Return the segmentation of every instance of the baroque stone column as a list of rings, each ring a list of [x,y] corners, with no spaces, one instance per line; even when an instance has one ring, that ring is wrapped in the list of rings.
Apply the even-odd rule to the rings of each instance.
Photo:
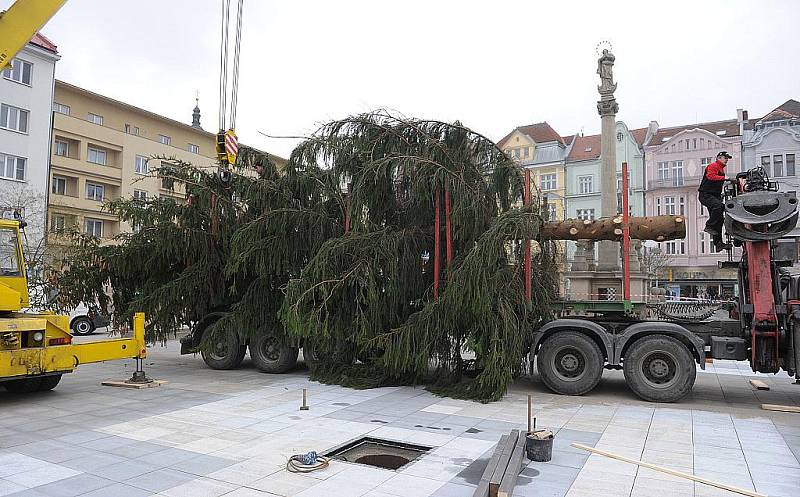
[[[601,217],[614,217],[618,213],[616,189],[617,178],[616,169],[616,145],[615,141],[616,115],[618,108],[614,95],[617,85],[613,81],[613,67],[615,58],[613,54],[606,49],[604,49],[598,61],[597,73],[600,77],[601,81],[598,91],[601,97],[597,104],[597,108],[601,118],[601,166],[600,177],[601,199]],[[618,243],[610,241],[600,241],[597,269],[601,271],[616,271],[620,269],[618,254]]]

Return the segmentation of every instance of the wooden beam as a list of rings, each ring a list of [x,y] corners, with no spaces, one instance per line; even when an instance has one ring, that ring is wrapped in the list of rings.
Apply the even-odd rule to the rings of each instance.
[[[480,479],[473,497],[487,497],[489,492],[489,482],[498,463],[500,457],[508,439],[508,435],[503,435],[494,450]]]
[[[639,460],[632,459],[616,454],[592,447],[577,443],[572,443],[571,446],[580,449],[584,450],[607,457],[651,469],[678,477],[687,479],[751,497],[767,497],[766,495],[749,490],[706,479],[701,477]],[[797,408],[798,412],[800,412],[800,408]]]
[[[770,389],[769,385],[762,381],[757,379],[752,379],[748,381],[752,386],[758,390],[762,390],[769,391]]]
[[[507,468],[520,434],[519,430],[512,430],[507,440],[501,456],[489,482],[489,497],[497,497],[500,484]]]
[[[514,450],[505,473],[500,484],[497,495],[499,497],[511,497],[513,493],[519,473],[520,473],[525,452],[526,433],[520,433],[517,444]]]
[[[800,407],[794,406],[782,405],[766,404],[762,404],[761,407],[764,410],[785,412],[796,413],[800,413]]]

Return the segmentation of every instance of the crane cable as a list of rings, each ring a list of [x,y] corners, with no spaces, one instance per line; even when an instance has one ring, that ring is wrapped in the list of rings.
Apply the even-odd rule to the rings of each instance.
[[[238,94],[239,59],[240,54],[241,32],[243,9],[243,0],[238,0],[237,23],[235,37],[235,43],[233,69],[232,80],[231,103],[230,118],[230,128],[235,129]]]
[[[227,75],[228,49],[228,32],[229,16],[230,0],[222,0],[221,34],[219,84],[220,93],[219,98],[219,129],[225,131],[225,116],[227,104]]]

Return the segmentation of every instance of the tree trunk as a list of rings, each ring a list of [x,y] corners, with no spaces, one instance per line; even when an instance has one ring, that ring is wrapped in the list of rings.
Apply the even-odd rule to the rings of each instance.
[[[604,218],[592,220],[569,219],[562,221],[545,222],[543,228],[543,236],[548,239],[557,240],[620,240],[623,232],[621,216],[613,218]],[[684,238],[686,234],[685,220],[683,216],[663,215],[665,216],[639,217],[629,217],[630,239],[663,241]]]

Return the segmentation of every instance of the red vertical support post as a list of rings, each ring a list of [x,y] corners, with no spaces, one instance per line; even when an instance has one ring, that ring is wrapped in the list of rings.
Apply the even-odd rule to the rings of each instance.
[[[623,231],[623,297],[625,301],[630,301],[630,244],[629,221],[629,196],[628,191],[629,187],[628,174],[628,167],[627,162],[622,162],[622,209]]]
[[[445,219],[446,241],[446,256],[447,278],[450,279],[450,267],[453,256],[452,236],[451,213],[451,200],[449,188],[445,186]]]
[[[525,297],[529,302],[532,298],[532,284],[531,280],[532,272],[531,240],[526,240],[524,250],[523,269],[523,273],[525,280],[524,284],[525,292]],[[530,205],[531,201],[531,177],[530,170],[526,168],[524,172],[524,183],[523,204],[526,206]]]
[[[434,240],[435,244],[434,251],[434,300],[438,300],[438,295],[440,272],[440,254],[441,250],[440,245],[440,194],[438,187],[435,187],[435,197],[434,201],[435,217],[434,227],[435,233]]]

